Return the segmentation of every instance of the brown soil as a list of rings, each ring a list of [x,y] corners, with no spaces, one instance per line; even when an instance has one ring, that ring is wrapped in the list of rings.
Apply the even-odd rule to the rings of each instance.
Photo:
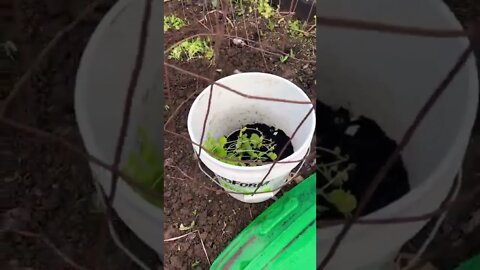
[[[78,264],[88,269],[139,269],[114,243],[106,228],[105,216],[96,203],[96,195],[88,165],[84,160],[58,145],[3,127],[0,130],[0,183],[2,196],[0,204],[2,211],[1,221],[2,229],[19,230],[38,234],[49,239],[49,241]],[[75,120],[73,105],[73,95],[76,71],[82,52],[99,20],[113,3],[107,3],[99,8],[63,40],[41,67],[10,108],[8,116],[18,121],[58,135],[77,145],[82,145]],[[86,0],[68,1],[51,1],[11,0],[0,3],[1,15],[0,26],[8,30],[2,33],[1,41],[12,40],[18,47],[17,61],[12,61],[0,52],[1,83],[0,88],[0,106],[12,88],[15,81],[29,66],[39,52],[52,37],[75,17],[90,1]],[[0,269],[27,269],[49,270],[73,269],[38,237],[28,237],[9,232],[2,234],[2,251],[0,257]],[[152,267],[158,264],[155,254],[140,241],[118,218],[114,216],[114,223],[121,240]]]
[[[166,239],[187,233],[179,230],[181,224],[188,226],[195,219],[194,230],[198,229],[211,263],[227,245],[237,235],[257,216],[270,205],[272,201],[256,204],[249,204],[238,201],[225,193],[200,172],[190,144],[172,135],[167,134],[165,144],[165,213],[166,219],[164,227]],[[236,69],[242,72],[256,71],[272,73],[291,80],[303,89],[313,98],[315,87],[315,65],[299,61],[289,60],[282,65],[277,55],[264,54],[251,48],[235,46],[227,41],[223,41],[219,54],[220,56],[214,67],[202,59],[186,63],[171,61],[174,65],[210,78],[214,71],[216,79],[233,74]],[[208,269],[208,263],[198,235],[193,234],[189,237],[165,243],[165,269],[189,269],[196,265],[203,269]],[[203,90],[208,84],[191,76],[169,69],[168,74],[170,90],[165,87],[166,92],[172,95],[167,101],[169,108],[166,119],[173,113],[182,102],[196,90]],[[208,32],[202,25],[192,23],[179,31],[166,32],[166,49],[178,41],[195,34]],[[202,9],[197,6],[185,4],[185,8],[181,9],[173,3],[167,5],[166,15],[175,14],[180,17],[189,16],[190,21],[202,17]],[[189,108],[196,96],[195,94],[180,110],[169,129],[188,137],[186,124]],[[291,48],[300,53],[295,57],[306,59],[312,51],[299,49],[306,48],[305,41],[288,39],[286,45],[287,51]],[[275,34],[270,35],[262,24],[260,26],[266,33],[262,41],[270,46],[277,46],[277,50],[281,50],[278,40],[279,36]],[[249,20],[247,30],[250,39],[255,39],[256,28]],[[245,38],[246,32],[242,22],[236,32]],[[309,43],[314,46],[310,38]]]

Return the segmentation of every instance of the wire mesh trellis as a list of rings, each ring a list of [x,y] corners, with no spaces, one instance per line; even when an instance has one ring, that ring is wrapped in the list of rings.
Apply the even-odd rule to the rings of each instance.
[[[479,41],[478,26],[472,25],[467,32],[454,30],[428,29],[381,24],[381,23],[317,16],[316,18],[317,26],[327,26],[408,35],[436,37],[448,37],[453,38],[470,36],[472,43],[461,55],[455,65],[435,90],[430,98],[425,104],[408,130],[395,152],[389,159],[377,175],[369,188],[368,195],[360,203],[354,216],[346,221],[337,221],[344,224],[342,231],[337,237],[328,254],[322,262],[320,268],[324,268],[335,253],[339,245],[354,223],[363,224],[386,224],[406,222],[412,222],[429,219],[444,212],[453,207],[473,200],[480,192],[480,187],[471,190],[469,194],[457,200],[445,203],[439,208],[429,213],[415,217],[408,217],[379,220],[365,220],[359,219],[362,209],[373,193],[392,163],[396,159],[411,137],[422,120],[445,90],[471,54],[474,47],[478,49]],[[29,70],[22,76],[5,102],[0,115],[0,121],[4,126],[60,144],[69,150],[102,167],[112,172],[112,183],[118,182],[118,176],[131,185],[138,186],[131,178],[119,170],[119,160],[115,159],[114,164],[107,164],[60,137],[54,135],[30,126],[15,122],[7,117],[8,109],[12,102],[16,98],[35,72],[39,63],[41,63],[59,42],[65,34],[73,30],[78,23],[94,8],[91,7],[102,1],[97,1],[83,12],[77,20],[59,33],[46,47]],[[153,0],[146,0],[143,21],[139,41],[139,50],[134,71],[132,75],[124,110],[124,117],[122,121],[122,128],[118,140],[116,156],[120,154],[128,123],[129,109],[143,61],[143,52],[147,36],[147,28]],[[165,69],[171,68],[183,73],[194,76],[211,84],[215,83],[214,77],[208,78],[198,75],[169,63],[165,62]],[[108,196],[107,205],[108,212],[112,210],[111,203],[115,196],[115,185],[113,184]],[[83,268],[60,252],[55,251],[74,268],[81,269]],[[166,128],[165,132],[192,143],[190,139],[171,131]],[[34,237],[44,237],[33,233],[16,231],[16,233]],[[217,41],[223,36],[228,38],[234,36],[216,33]],[[221,1],[221,6],[228,7],[226,1]],[[269,100],[273,102],[289,102],[284,100]],[[271,169],[278,162],[272,162]],[[250,96],[245,98],[263,98]],[[233,90],[224,87],[224,90]],[[164,194],[155,194],[160,197]]]

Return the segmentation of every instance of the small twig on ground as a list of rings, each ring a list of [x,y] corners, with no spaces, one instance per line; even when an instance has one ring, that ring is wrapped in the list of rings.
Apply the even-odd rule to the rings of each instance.
[[[175,237],[166,239],[164,239],[164,242],[170,242],[178,240],[186,237],[190,235],[198,232],[198,230],[193,230],[195,231],[192,231],[188,233]]]
[[[197,231],[198,235],[202,245],[202,247],[206,257],[209,264],[210,265],[211,265],[211,261],[210,260],[207,252],[202,238],[198,230]]]
[[[173,165],[165,165],[165,167],[167,167],[175,169],[178,171],[188,179],[183,178],[168,176],[168,178],[180,180],[186,180],[193,181],[194,179],[194,178],[185,173],[182,169],[177,166]],[[223,189],[218,189],[212,188],[202,185],[199,186],[205,189],[217,193],[215,194],[224,193],[228,193]]]
[[[31,232],[27,231],[13,230],[9,230],[6,232],[11,232],[25,237],[34,238],[40,239],[43,242],[51,249],[61,258],[62,258],[64,262],[75,269],[80,270],[86,270],[88,269],[82,266],[81,266],[75,262],[52,243],[48,238],[41,234]]]
[[[164,242],[170,242],[178,240],[184,238],[188,236],[196,233],[197,234],[199,238],[205,255],[208,263],[211,265],[211,261],[210,260],[207,252],[202,238],[198,229],[190,232],[176,237],[165,239]]]
[[[179,112],[182,107],[191,99],[195,96],[199,94],[202,90],[197,87],[197,89],[191,94],[180,104],[179,104],[175,110],[170,116],[167,120],[164,125],[165,128],[168,127],[169,124]]]
[[[165,165],[165,167],[169,167],[177,170],[178,171],[184,176],[190,180],[193,180],[193,177],[190,176],[180,168],[178,166],[172,165]]]
[[[254,96],[242,93],[242,92],[235,90],[223,84],[219,83],[201,75],[188,71],[184,69],[171,64],[167,62],[164,62],[164,65],[184,73],[203,80],[215,85],[216,85],[228,91],[229,91],[246,98],[260,100],[276,102],[290,103],[293,104],[312,104],[312,101],[300,101],[283,99],[258,96]]]

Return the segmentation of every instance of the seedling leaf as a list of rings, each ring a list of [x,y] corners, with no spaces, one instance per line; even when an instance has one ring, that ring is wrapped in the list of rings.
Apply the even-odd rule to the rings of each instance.
[[[268,152],[267,155],[271,160],[276,160],[277,158],[277,154],[273,152]]]
[[[185,226],[182,224],[180,224],[179,230],[182,231],[187,231],[193,229],[193,228],[195,225],[195,220],[193,220],[189,226]]]
[[[330,203],[334,204],[338,211],[345,215],[349,215],[357,206],[357,200],[355,196],[348,191],[347,191],[340,189],[336,189],[329,193],[326,198]]]

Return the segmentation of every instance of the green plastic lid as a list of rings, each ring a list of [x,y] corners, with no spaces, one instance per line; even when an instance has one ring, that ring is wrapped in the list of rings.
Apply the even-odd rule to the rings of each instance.
[[[479,270],[480,268],[480,255],[477,255],[472,258],[471,258],[467,261],[463,263],[458,267],[454,270]]]
[[[279,270],[284,269],[316,269],[316,175],[314,174],[289,191],[274,203],[260,215],[236,237],[216,259],[210,269],[248,270],[269,269]]]

